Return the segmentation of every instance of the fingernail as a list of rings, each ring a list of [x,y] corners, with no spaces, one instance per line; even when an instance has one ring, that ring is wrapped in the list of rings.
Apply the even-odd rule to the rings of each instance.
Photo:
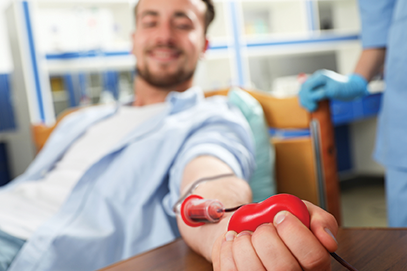
[[[234,231],[228,231],[225,236],[226,241],[230,241],[234,240],[235,236],[236,238],[237,233]]]
[[[336,239],[332,233],[328,228],[324,228],[324,229],[334,240],[337,244],[338,244],[338,243]]]
[[[277,225],[283,222],[286,216],[287,212],[288,211],[282,211],[278,213],[277,214],[274,218],[274,224]]]
[[[252,232],[248,231],[244,231],[240,232],[237,236],[237,238],[243,236],[247,235],[251,236],[252,234]]]

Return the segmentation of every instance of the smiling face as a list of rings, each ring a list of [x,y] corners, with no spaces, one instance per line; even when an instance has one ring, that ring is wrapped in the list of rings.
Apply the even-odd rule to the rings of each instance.
[[[206,7],[202,0],[142,0],[138,3],[136,18],[136,30],[133,36],[133,53],[136,57],[137,61],[137,71],[139,76],[151,85],[157,87],[167,89],[183,84],[191,85],[194,72],[198,61],[200,57],[205,51],[207,45],[207,41],[205,37],[205,28],[204,19]]]

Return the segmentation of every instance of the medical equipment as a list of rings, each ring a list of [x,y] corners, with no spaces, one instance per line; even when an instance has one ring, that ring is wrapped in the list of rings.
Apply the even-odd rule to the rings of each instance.
[[[215,199],[205,199],[198,195],[192,194],[183,198],[180,209],[178,213],[187,225],[193,227],[198,227],[208,223],[216,223],[220,221],[225,212],[237,211],[232,216],[229,222],[228,231],[232,230],[238,233],[246,230],[253,231],[259,226],[264,223],[269,223],[273,221],[276,214],[281,211],[286,210],[293,214],[306,226],[310,229],[310,219],[307,207],[298,197],[288,194],[278,194],[270,197],[259,203],[248,204],[226,209],[220,201]],[[330,253],[333,258],[350,271],[358,271],[335,253]]]
[[[232,208],[225,209],[223,204],[219,200],[209,199],[204,199],[200,196],[196,195],[190,195],[185,199],[181,205],[180,214],[184,222],[189,226],[193,227],[197,227],[205,224],[206,223],[218,223],[223,216],[225,212],[230,212],[235,211],[242,206],[239,206]]]

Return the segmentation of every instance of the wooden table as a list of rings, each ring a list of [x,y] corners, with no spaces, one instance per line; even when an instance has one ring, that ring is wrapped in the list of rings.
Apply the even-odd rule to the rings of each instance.
[[[373,271],[392,270],[398,271],[403,270],[407,270],[407,229],[389,229],[385,228],[381,229],[358,229],[340,229],[337,238],[339,245],[337,252],[340,256],[352,265],[359,270]],[[104,268],[103,271],[139,270],[147,271],[151,270],[180,271],[178,270],[203,271],[212,270],[212,266],[206,260],[189,249],[181,238],[167,245],[145,253],[117,263],[111,266]],[[347,270],[332,258],[332,271]]]

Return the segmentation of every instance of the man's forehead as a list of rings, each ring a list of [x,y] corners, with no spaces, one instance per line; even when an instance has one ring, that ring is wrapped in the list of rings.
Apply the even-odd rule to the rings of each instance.
[[[159,15],[162,13],[168,13],[172,14],[176,13],[183,12],[187,14],[192,12],[199,16],[204,14],[206,10],[206,4],[201,0],[139,0],[137,10],[137,16],[141,15],[147,11],[153,11]]]

